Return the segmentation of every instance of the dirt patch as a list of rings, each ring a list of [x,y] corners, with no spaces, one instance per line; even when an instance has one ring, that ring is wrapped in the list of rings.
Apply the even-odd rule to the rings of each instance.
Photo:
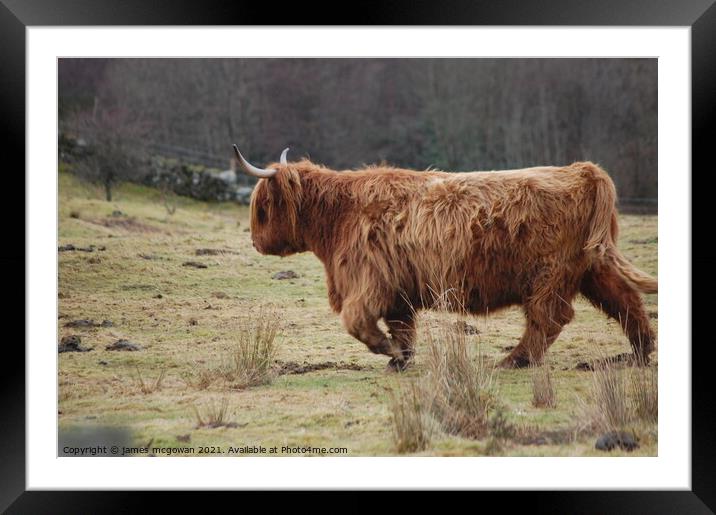
[[[459,320],[454,323],[454,328],[459,332],[461,332],[467,335],[475,335],[480,334],[480,331],[474,326],[462,320]]]
[[[169,261],[169,258],[151,254],[145,254],[142,253],[138,254],[138,258],[139,257],[146,260],[158,260]]]
[[[138,351],[142,350],[142,347],[125,339],[121,339],[111,344],[106,346],[105,349],[109,351]]]
[[[220,255],[229,254],[237,255],[240,253],[233,250],[225,249],[201,248],[195,250],[195,255],[200,256],[216,256]]]
[[[630,238],[629,243],[634,244],[658,244],[658,237],[651,237],[653,238],[641,239],[631,239]]]
[[[189,261],[182,263],[182,266],[186,267],[190,267],[200,269],[205,269],[209,267],[205,264],[200,262]]]
[[[86,328],[109,327],[113,327],[114,325],[112,321],[108,320],[104,320],[100,323],[95,321],[91,319],[78,319],[65,323],[63,327],[78,328]]]
[[[285,362],[278,360],[275,363],[278,375],[303,374],[316,371],[328,369],[341,370],[350,370],[359,371],[366,370],[366,367],[354,363],[336,362],[330,361],[315,363],[309,363],[305,362],[302,364],[292,361]]]
[[[223,427],[228,428],[239,428],[248,426],[248,423],[224,422],[207,422],[205,423],[201,423],[196,426],[197,429],[202,428],[207,428],[211,429]]]
[[[522,445],[532,445],[536,446],[547,445],[566,445],[573,442],[577,433],[575,429],[570,427],[553,430],[542,430],[538,427],[533,426],[531,427],[522,427],[517,429],[513,439],[515,443]]]
[[[86,252],[103,251],[107,250],[105,246],[96,246],[92,244],[87,247],[78,247],[72,244],[69,244],[58,247],[58,252],[77,251]]]
[[[124,284],[126,285],[121,285],[120,289],[127,291],[137,290],[146,291],[153,291],[157,289],[156,286],[148,284]]]
[[[87,220],[94,224],[113,229],[116,228],[125,230],[131,232],[148,233],[167,232],[139,221],[132,217],[124,217],[120,215],[107,218]]]
[[[587,362],[580,362],[575,366],[575,370],[590,371],[607,366],[611,366],[621,364],[628,366],[632,366],[636,364],[636,359],[632,353],[624,353],[613,356]]]
[[[292,270],[288,270],[286,271],[282,271],[275,273],[272,277],[272,279],[279,280],[294,279],[299,277],[299,275],[293,271]]]

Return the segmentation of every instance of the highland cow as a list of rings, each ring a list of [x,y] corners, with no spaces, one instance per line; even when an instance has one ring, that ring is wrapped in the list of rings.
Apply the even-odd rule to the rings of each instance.
[[[618,233],[615,186],[605,171],[591,162],[576,162],[564,167],[547,166],[505,171],[455,173],[415,171],[378,165],[355,171],[334,171],[305,160],[287,163],[285,149],[279,161],[262,170],[248,163],[234,146],[242,170],[260,178],[250,199],[251,235],[254,246],[259,253],[283,256],[311,250],[325,266],[330,307],[339,314],[347,331],[375,353],[390,356],[389,368],[403,370],[413,356],[416,311],[430,307],[436,293],[450,291],[451,307],[480,315],[521,304],[527,323],[519,344],[499,363],[504,367],[522,367],[541,362],[546,351],[575,313],[571,304],[578,293],[621,324],[640,363],[647,363],[655,339],[639,293],[657,293],[657,281],[630,264],[615,246]],[[384,319],[389,336],[377,326]]]

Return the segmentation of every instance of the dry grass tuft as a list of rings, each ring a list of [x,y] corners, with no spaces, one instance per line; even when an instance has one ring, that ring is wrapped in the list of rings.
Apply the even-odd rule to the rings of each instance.
[[[278,334],[281,322],[278,311],[267,308],[262,308],[255,315],[244,319],[241,327],[236,345],[230,354],[228,364],[224,370],[225,378],[235,383],[240,387],[247,387],[270,383],[273,378],[272,366],[277,352],[276,338]]]
[[[203,415],[195,405],[193,407],[197,422],[197,428],[207,427],[208,428],[214,428],[233,425],[228,419],[228,407],[229,403],[227,398],[223,398],[217,403],[213,400],[209,402]]]
[[[594,367],[592,374],[592,382],[588,399],[582,401],[582,408],[585,413],[587,423],[599,430],[607,432],[624,430],[637,423],[641,422],[649,424],[656,423],[658,418],[658,369],[653,366],[620,366],[611,360],[601,360],[600,364]]]
[[[164,379],[166,374],[166,369],[162,369],[159,374],[157,378],[152,382],[145,382],[143,378],[140,370],[138,366],[135,366],[136,374],[136,378],[137,386],[141,393],[145,394],[150,394],[160,390]]]
[[[194,366],[190,372],[186,372],[182,374],[182,378],[187,385],[195,389],[204,390],[210,387],[216,380],[221,378],[222,374],[220,369],[214,368],[201,368]]]
[[[544,365],[532,367],[532,386],[533,394],[532,405],[539,408],[554,408],[557,404],[557,400],[550,367],[545,363]]]
[[[428,398],[431,413],[446,432],[470,438],[480,438],[488,432],[490,412],[494,405],[495,395],[493,382],[494,366],[478,352],[475,356],[471,355],[464,330],[449,321],[448,317],[443,317],[436,330],[426,327],[424,332],[427,343],[427,370],[424,390]]]
[[[632,369],[630,376],[630,386],[632,403],[635,416],[641,420],[655,424],[658,420],[658,369],[653,366],[643,366]]]
[[[494,417],[497,399],[493,378],[495,369],[492,361],[484,358],[480,352],[471,352],[464,325],[454,323],[450,311],[454,311],[454,299],[452,307],[446,300],[448,293],[436,298],[435,309],[440,312],[440,317],[434,324],[426,323],[421,330],[421,335],[426,343],[426,372],[416,381],[412,382],[408,388],[391,392],[390,406],[396,449],[400,452],[413,452],[426,449],[430,444],[434,432],[440,430],[450,434],[472,439],[478,439],[493,433],[500,433],[499,438],[507,438],[512,428],[505,416]]]
[[[281,319],[277,310],[269,308],[261,308],[257,312],[246,315],[241,321],[238,333],[238,339],[234,346],[220,357],[222,362],[200,368],[196,367],[189,373],[185,373],[183,377],[185,383],[191,387],[203,390],[208,388],[218,380],[229,382],[235,388],[243,388],[267,384],[273,380],[275,373],[273,366],[278,347],[276,339],[281,325]]]
[[[411,453],[425,450],[430,445],[431,437],[431,431],[425,404],[425,395],[420,386],[415,381],[411,381],[408,387],[397,386],[394,390],[390,390],[390,404],[391,418],[393,425],[393,436],[396,450],[400,453]]]
[[[628,379],[624,370],[616,367],[608,361],[595,367],[592,374],[591,397],[592,419],[602,431],[616,431],[624,429],[629,423],[631,419],[628,398]]]

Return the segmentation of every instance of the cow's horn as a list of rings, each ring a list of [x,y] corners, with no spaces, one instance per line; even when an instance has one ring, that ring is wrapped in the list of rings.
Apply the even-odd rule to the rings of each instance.
[[[288,146],[287,149],[286,147],[282,152],[280,158],[280,164],[285,166],[286,165],[288,164],[286,159],[287,153],[289,150]]]
[[[237,146],[234,143],[233,147],[240,166],[244,172],[255,177],[262,178],[270,178],[274,176],[279,170],[273,169],[262,169],[254,166],[249,163],[241,154]]]

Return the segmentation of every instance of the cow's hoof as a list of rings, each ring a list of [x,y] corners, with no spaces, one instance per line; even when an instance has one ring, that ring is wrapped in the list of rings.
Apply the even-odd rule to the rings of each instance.
[[[405,370],[410,366],[411,363],[412,362],[404,359],[391,358],[387,365],[386,370],[388,372],[401,372]]]
[[[401,355],[401,351],[393,341],[392,339],[388,338],[383,338],[377,345],[369,346],[370,351],[375,354],[379,354],[389,356]]]
[[[510,355],[500,361],[497,367],[507,369],[516,369],[529,367],[531,363],[527,357],[521,356],[514,356]]]

